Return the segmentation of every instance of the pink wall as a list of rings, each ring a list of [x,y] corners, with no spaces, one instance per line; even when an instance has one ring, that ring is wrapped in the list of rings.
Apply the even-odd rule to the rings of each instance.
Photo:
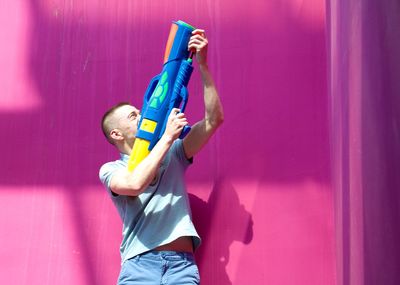
[[[209,60],[225,107],[226,119],[223,127],[198,157],[187,175],[193,206],[193,212],[204,242],[197,256],[204,284],[253,284],[306,285],[335,284],[335,253],[328,129],[327,62],[324,0],[276,0],[228,1],[107,1],[15,0],[0,4],[0,60],[2,67],[0,74],[0,129],[3,134],[0,185],[0,284],[114,284],[119,271],[119,247],[121,226],[117,213],[99,182],[97,176],[99,165],[118,155],[105,141],[99,128],[99,121],[105,109],[116,102],[129,100],[140,107],[143,94],[150,78],[160,71],[165,43],[171,20],[182,19],[196,26],[205,28],[210,41]],[[191,97],[187,113],[193,123],[203,114],[200,79],[196,70],[189,85]]]

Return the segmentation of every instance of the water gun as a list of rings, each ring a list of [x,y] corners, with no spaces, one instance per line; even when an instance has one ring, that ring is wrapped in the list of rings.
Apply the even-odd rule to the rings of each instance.
[[[165,51],[163,68],[160,74],[154,77],[150,82],[146,91],[137,133],[131,154],[127,165],[128,171],[132,171],[150,152],[164,133],[169,114],[173,108],[178,108],[184,113],[188,100],[188,96],[187,85],[193,70],[192,61],[193,53],[188,51],[188,43],[192,33],[195,28],[188,24],[182,21],[178,21],[172,23]],[[190,130],[190,126],[185,126],[179,138],[183,139]]]

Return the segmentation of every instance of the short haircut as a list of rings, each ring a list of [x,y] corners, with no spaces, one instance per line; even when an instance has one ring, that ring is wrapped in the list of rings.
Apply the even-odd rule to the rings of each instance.
[[[109,122],[112,116],[115,112],[117,110],[122,106],[131,105],[129,102],[121,102],[111,107],[103,116],[101,122],[101,126],[103,133],[106,138],[108,142],[114,145],[115,144],[111,137],[109,135],[112,129],[114,129],[110,126]]]

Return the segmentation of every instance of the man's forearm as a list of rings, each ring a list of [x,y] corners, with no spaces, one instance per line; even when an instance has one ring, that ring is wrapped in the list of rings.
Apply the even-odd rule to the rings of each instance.
[[[149,154],[135,169],[130,176],[130,180],[135,183],[135,188],[143,190],[145,188],[150,184],[156,175],[160,165],[166,154],[174,141],[173,138],[164,135],[158,142]]]
[[[216,128],[222,123],[224,118],[222,105],[213,79],[209,70],[207,64],[204,64],[199,66],[200,71],[204,88],[204,93],[205,115],[205,119],[206,123],[210,125],[212,128]]]
[[[138,165],[133,172],[129,172],[128,169],[125,169],[120,172],[112,179],[111,186],[112,191],[118,194],[123,195],[136,196],[143,192],[153,180],[156,175],[160,165],[166,154],[173,143],[174,139],[168,135],[164,135],[158,142],[148,156],[142,161]]]

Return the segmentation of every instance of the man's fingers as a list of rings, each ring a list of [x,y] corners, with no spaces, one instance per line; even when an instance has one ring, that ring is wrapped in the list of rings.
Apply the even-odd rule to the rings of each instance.
[[[181,118],[185,118],[185,114],[183,113],[177,113],[176,116],[176,118],[181,119]]]
[[[180,110],[179,108],[174,108],[171,110],[171,114],[175,114],[181,111]]]
[[[173,116],[177,118],[181,118],[185,117],[185,113],[181,112],[181,110],[177,108],[173,108],[171,111],[171,116]]]
[[[198,34],[199,35],[194,35],[190,37],[189,42],[192,40],[196,40],[195,39],[203,41],[207,39],[202,35]]]
[[[189,41],[188,45],[197,44],[207,44],[208,42],[208,40],[204,38],[191,38]]]
[[[207,42],[206,41],[194,40],[190,42],[189,43],[188,45],[189,47],[194,46],[202,46],[206,45]]]
[[[202,34],[205,35],[205,30],[201,29],[194,29],[196,30],[192,31],[193,36],[194,35],[198,34]]]
[[[188,50],[195,52],[197,52],[201,50],[202,48],[206,47],[206,44],[205,43],[201,43],[199,44],[192,44],[188,46]]]

